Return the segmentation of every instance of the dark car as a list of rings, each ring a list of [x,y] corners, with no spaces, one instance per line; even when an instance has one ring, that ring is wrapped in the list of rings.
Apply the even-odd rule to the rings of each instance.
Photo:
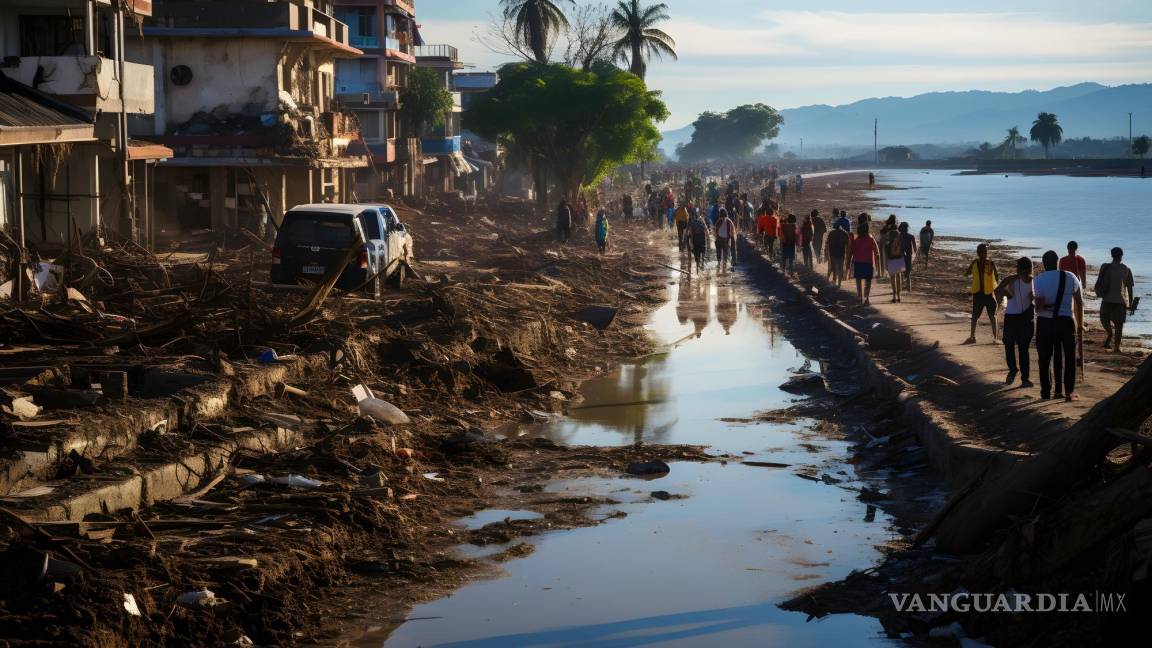
[[[297,206],[286,213],[276,238],[272,254],[271,279],[272,284],[296,284],[322,281],[345,257],[354,246],[358,253],[342,272],[336,284],[339,289],[351,290],[363,287],[378,294],[384,282],[390,280],[397,284],[402,281],[411,253],[411,238],[390,207],[377,205],[318,204]]]

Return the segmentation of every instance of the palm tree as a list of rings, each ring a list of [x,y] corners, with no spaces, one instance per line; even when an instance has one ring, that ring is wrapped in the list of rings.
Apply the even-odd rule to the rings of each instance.
[[[612,24],[624,33],[614,46],[614,56],[620,60],[630,62],[630,71],[642,79],[646,77],[647,60],[653,56],[657,58],[668,55],[675,61],[678,57],[674,50],[675,42],[667,33],[655,27],[656,23],[670,19],[666,3],[660,3],[645,7],[641,6],[640,0],[618,0],[618,5],[612,14]]]
[[[1016,151],[1016,145],[1027,141],[1020,133],[1018,127],[1014,126],[1009,129],[1006,137],[1001,144],[1002,149],[1010,152],[1010,158],[1013,159],[1017,158]]]
[[[1045,159],[1049,158],[1049,148],[1062,142],[1063,128],[1058,124],[1056,115],[1051,113],[1041,112],[1033,123],[1030,133],[1030,140],[1041,143],[1045,151]]]
[[[552,38],[560,29],[568,26],[568,21],[559,4],[565,2],[572,3],[574,0],[499,0],[504,7],[504,18],[515,21],[515,33],[521,44],[529,47],[537,63],[545,64],[548,62],[549,44]]]

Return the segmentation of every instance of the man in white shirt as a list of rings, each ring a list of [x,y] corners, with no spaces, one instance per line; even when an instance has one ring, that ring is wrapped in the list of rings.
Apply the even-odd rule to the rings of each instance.
[[[1036,307],[1036,340],[1039,359],[1041,399],[1064,397],[1068,402],[1078,399],[1075,393],[1077,336],[1083,334],[1083,301],[1082,288],[1079,278],[1071,272],[1058,269],[1059,257],[1056,252],[1050,250],[1043,255],[1044,272],[1035,277],[1032,288]],[[1053,393],[1050,366],[1054,369],[1055,389]]]

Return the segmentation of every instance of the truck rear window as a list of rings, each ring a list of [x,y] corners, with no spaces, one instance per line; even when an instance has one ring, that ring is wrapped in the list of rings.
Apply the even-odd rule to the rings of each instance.
[[[355,242],[355,235],[351,216],[339,214],[293,212],[287,214],[280,230],[279,237],[283,245],[310,245],[328,247],[348,248]]]

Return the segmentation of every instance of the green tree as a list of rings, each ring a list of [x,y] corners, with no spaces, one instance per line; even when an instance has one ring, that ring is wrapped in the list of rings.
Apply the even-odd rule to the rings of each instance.
[[[401,91],[401,113],[412,127],[414,136],[420,136],[425,126],[438,126],[444,124],[448,114],[453,106],[452,96],[443,85],[439,76],[430,68],[415,67],[410,74],[408,85]]]
[[[464,113],[465,126],[483,137],[502,142],[525,164],[531,167],[537,180],[538,197],[544,195],[540,170],[552,178],[566,198],[573,200],[579,190],[594,183],[619,165],[640,161],[661,139],[656,123],[667,118],[669,111],[656,92],[649,91],[641,79],[627,72],[606,65],[585,71],[558,64],[542,65],[519,63],[501,67],[499,84]]]
[[[1018,126],[1014,126],[1007,130],[1007,135],[1001,145],[1002,149],[1006,152],[1009,158],[1014,159],[1017,157],[1017,145],[1028,141],[1021,135]]]
[[[659,58],[666,55],[674,60],[678,58],[674,49],[675,43],[674,39],[655,25],[670,18],[667,12],[667,4],[659,3],[644,8],[639,0],[618,0],[618,7],[612,11],[611,20],[615,27],[624,33],[614,45],[614,54],[618,60],[630,62],[630,71],[642,79],[646,77],[647,61],[652,57]]]
[[[1134,139],[1132,145],[1132,153],[1142,158],[1146,156],[1152,145],[1152,138],[1146,135],[1142,135]]]
[[[1041,143],[1045,151],[1045,159],[1049,158],[1049,148],[1058,144],[1062,141],[1063,131],[1057,120],[1057,116],[1051,113],[1041,112],[1033,123],[1030,133],[1030,140]]]
[[[772,107],[760,103],[740,106],[725,113],[706,112],[701,114],[693,124],[694,129],[691,141],[678,147],[677,152],[681,161],[688,162],[721,159],[746,159],[766,140],[776,137],[784,118]]]
[[[572,4],[574,0],[501,0],[504,10],[505,19],[514,20],[516,29],[516,37],[521,45],[526,46],[532,53],[537,63],[547,64],[551,42],[559,31],[569,25],[567,18],[559,5],[565,2]]]

